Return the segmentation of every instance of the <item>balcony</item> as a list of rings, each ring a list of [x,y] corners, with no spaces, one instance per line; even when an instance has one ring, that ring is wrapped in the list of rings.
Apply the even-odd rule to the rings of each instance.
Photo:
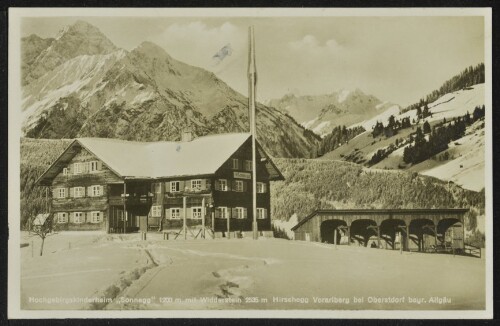
[[[152,204],[152,196],[148,195],[139,195],[127,194],[125,195],[123,194],[119,196],[110,196],[109,199],[109,204],[112,205],[124,205],[126,199],[126,205],[128,206],[143,205],[147,205],[151,206]]]

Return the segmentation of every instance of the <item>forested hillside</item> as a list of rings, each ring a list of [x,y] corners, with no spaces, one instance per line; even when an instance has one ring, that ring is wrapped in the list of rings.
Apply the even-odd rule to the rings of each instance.
[[[21,226],[24,226],[29,217],[41,213],[45,212],[47,206],[46,195],[46,187],[36,187],[35,183],[38,178],[54,161],[72,141],[63,139],[59,140],[51,140],[29,139],[25,138],[21,140],[20,190],[21,192]]]
[[[275,159],[274,161],[285,177],[285,181],[272,182],[271,193],[272,216],[276,219],[286,220],[295,213],[300,220],[316,209],[365,208],[428,208],[473,207],[473,218],[477,214],[483,214],[484,208],[484,191],[480,192],[465,190],[455,185],[434,178],[401,171],[372,170],[353,163],[327,160],[285,159]],[[468,222],[468,227],[475,228],[475,218]]]

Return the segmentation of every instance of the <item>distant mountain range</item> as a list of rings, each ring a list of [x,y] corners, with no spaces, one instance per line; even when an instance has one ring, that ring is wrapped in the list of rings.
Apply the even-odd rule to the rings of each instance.
[[[216,133],[239,132],[248,130],[247,98],[234,90],[212,73],[200,68],[183,63],[173,58],[162,48],[152,42],[144,42],[130,52],[117,47],[97,28],[83,21],[79,21],[65,28],[54,38],[45,39],[32,35],[22,39],[22,92],[23,132],[26,137],[37,138],[69,138],[90,136],[150,141],[159,140],[178,140],[183,129],[187,127],[197,136]],[[259,140],[271,155],[282,157],[309,157],[312,151],[319,143],[318,137],[295,122],[293,118],[276,109],[259,104],[257,108],[257,130]]]
[[[270,100],[268,104],[273,107],[294,117],[297,122],[318,134],[323,136],[329,133],[337,126],[350,126],[372,118],[387,110],[395,111],[399,111],[399,106],[388,102],[384,102],[372,95],[368,95],[358,89],[352,91],[348,90],[340,90],[324,95],[317,95],[297,96],[292,94],[286,95],[279,99]]]

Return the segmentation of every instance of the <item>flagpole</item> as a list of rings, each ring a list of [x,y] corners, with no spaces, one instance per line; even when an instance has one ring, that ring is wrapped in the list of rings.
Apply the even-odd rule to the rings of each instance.
[[[249,56],[248,71],[249,91],[248,98],[249,102],[250,130],[252,142],[252,214],[253,220],[252,227],[254,240],[258,239],[257,212],[257,191],[256,187],[257,183],[256,178],[256,110],[256,89],[257,75],[255,61],[255,44],[253,26],[249,26]]]

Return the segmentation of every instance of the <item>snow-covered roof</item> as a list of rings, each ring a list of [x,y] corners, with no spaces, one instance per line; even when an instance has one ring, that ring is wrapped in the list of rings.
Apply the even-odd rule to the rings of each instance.
[[[50,214],[48,213],[41,213],[36,216],[33,221],[33,225],[38,226],[44,225],[46,221]]]
[[[200,137],[188,142],[171,142],[167,141],[151,142],[142,142],[103,138],[79,138],[75,140],[44,174],[40,178],[37,182],[47,185],[49,181],[57,175],[63,167],[77,152],[74,145],[79,144],[100,159],[105,165],[122,178],[134,178],[139,179],[146,178],[165,178],[177,176],[204,175],[212,175],[252,136],[248,133],[227,133]],[[270,175],[277,174],[282,177],[277,169],[264,152],[258,145],[260,156],[266,156],[269,163],[265,165],[274,171],[270,171]]]

